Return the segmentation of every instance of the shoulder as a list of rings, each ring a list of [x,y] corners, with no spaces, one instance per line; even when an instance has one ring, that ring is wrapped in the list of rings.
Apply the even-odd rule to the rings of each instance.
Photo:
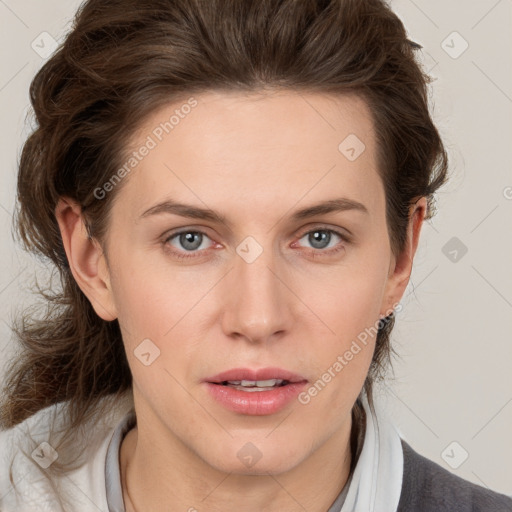
[[[65,410],[68,402],[60,402],[41,410],[14,427],[0,432],[0,512],[58,512],[79,510],[84,512],[104,510],[106,502],[105,483],[105,459],[108,445],[118,421],[126,414],[127,402],[121,403],[102,418],[93,417],[75,431],[68,431]]]
[[[418,453],[406,442],[401,439],[404,457],[404,465],[402,491],[397,512],[512,512],[512,498],[472,483],[452,473]]]
[[[7,430],[0,431],[0,510],[9,512],[14,510],[27,511],[31,510],[38,511],[62,510],[52,496],[50,492],[49,483],[45,477],[45,471],[58,456],[58,452],[54,449],[52,445],[50,432],[62,414],[63,403],[58,403],[42,409],[17,425]]]

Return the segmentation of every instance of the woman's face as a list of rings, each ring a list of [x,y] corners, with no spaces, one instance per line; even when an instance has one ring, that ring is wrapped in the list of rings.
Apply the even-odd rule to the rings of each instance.
[[[88,292],[98,314],[106,319],[118,318],[132,374],[140,443],[146,443],[148,452],[168,446],[226,472],[262,474],[290,470],[324,446],[348,441],[350,412],[364,382],[372,358],[377,323],[401,299],[410,271],[409,264],[398,265],[391,252],[385,214],[385,193],[377,171],[375,135],[368,107],[359,97],[284,92],[262,95],[211,91],[162,108],[145,121],[130,147],[136,153],[122,184],[103,188],[116,195],[108,236],[108,266],[104,267],[105,290]],[[244,380],[244,374],[218,375],[232,369],[246,369],[245,380],[283,378],[302,382],[271,390],[247,391],[211,382]],[[187,205],[196,212],[192,215],[172,204]],[[330,201],[334,208],[312,208]],[[210,211],[209,217],[197,214],[198,208]]]

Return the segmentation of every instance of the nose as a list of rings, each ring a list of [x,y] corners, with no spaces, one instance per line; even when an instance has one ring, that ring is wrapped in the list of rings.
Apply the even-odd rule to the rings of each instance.
[[[293,302],[297,300],[290,288],[284,263],[279,261],[279,257],[274,255],[270,249],[265,249],[252,261],[236,253],[234,260],[234,266],[224,281],[222,293],[224,297],[223,307],[222,327],[226,335],[232,338],[243,338],[253,343],[262,343],[273,340],[290,330],[292,323],[292,315]]]

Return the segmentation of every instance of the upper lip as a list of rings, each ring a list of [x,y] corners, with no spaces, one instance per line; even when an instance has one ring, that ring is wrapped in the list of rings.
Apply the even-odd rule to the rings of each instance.
[[[258,381],[274,379],[286,380],[293,383],[307,381],[303,376],[290,371],[275,367],[268,367],[266,368],[255,369],[245,368],[234,368],[204,379],[205,382],[216,383],[221,383],[225,381],[239,381],[243,380]]]

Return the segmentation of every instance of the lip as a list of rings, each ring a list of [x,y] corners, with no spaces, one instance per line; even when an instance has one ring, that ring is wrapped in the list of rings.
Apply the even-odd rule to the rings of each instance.
[[[308,380],[298,374],[279,368],[271,367],[258,369],[237,368],[226,371],[205,379],[203,382],[209,395],[221,405],[229,410],[240,414],[257,416],[270,415],[278,412],[294,401],[307,384]],[[288,381],[286,385],[263,391],[245,391],[220,384],[225,381],[280,379]]]
[[[276,367],[267,367],[265,368],[256,369],[244,368],[234,368],[204,379],[204,382],[211,383],[221,383],[230,380],[249,380],[253,381],[275,379],[287,380],[291,383],[296,383],[307,382],[306,378],[296,373]]]

